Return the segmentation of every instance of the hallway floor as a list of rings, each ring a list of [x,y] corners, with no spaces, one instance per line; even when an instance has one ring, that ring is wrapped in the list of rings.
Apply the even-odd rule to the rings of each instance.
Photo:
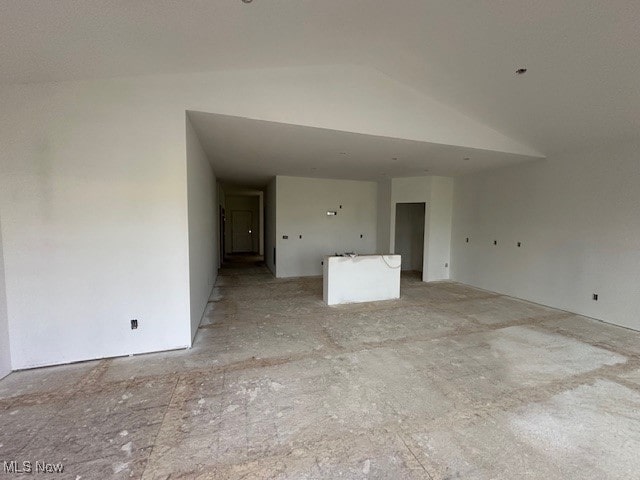
[[[0,382],[0,461],[41,461],[64,464],[65,474],[50,478],[93,479],[123,478],[316,479],[623,479],[640,477],[640,334],[582,317],[454,283],[423,284],[412,275],[403,277],[401,300],[334,307],[322,304],[322,278],[274,279],[262,265],[254,264],[222,269],[193,349],[16,372]]]

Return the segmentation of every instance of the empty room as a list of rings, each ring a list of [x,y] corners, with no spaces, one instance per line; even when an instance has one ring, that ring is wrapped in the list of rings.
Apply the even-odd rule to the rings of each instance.
[[[640,3],[636,1],[306,0],[0,0],[0,478],[84,479],[533,479],[640,479]]]

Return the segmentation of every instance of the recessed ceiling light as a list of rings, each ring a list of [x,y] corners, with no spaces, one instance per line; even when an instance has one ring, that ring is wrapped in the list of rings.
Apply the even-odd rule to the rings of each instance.
[[[252,2],[254,0],[242,0],[243,3],[248,4]]]
[[[518,75],[522,75],[526,73],[527,72],[527,68],[518,68],[515,73]]]

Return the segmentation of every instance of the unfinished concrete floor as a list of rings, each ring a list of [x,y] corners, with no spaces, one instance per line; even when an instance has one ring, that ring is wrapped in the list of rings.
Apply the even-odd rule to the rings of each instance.
[[[403,278],[401,300],[328,308],[322,302],[320,278],[276,280],[261,266],[222,272],[192,350],[115,359],[14,373],[0,382],[0,460],[63,462],[66,478],[101,479],[113,478],[328,479],[344,478],[429,479],[640,479],[640,334],[581,317],[453,283],[424,284],[411,276]]]

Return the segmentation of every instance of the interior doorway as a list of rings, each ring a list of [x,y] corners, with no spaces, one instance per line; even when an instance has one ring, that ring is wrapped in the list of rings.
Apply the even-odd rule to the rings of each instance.
[[[220,199],[220,204],[224,208],[226,220],[223,233],[224,239],[224,257],[226,262],[231,255],[249,254],[262,256],[264,246],[264,217],[262,192],[226,186]]]
[[[232,253],[248,253],[255,252],[253,245],[253,215],[251,211],[247,210],[234,210],[231,212],[232,216]]]
[[[423,272],[424,248],[425,208],[427,207],[423,201],[418,203],[396,203],[395,228],[395,253],[402,255],[402,260],[401,271]]]

